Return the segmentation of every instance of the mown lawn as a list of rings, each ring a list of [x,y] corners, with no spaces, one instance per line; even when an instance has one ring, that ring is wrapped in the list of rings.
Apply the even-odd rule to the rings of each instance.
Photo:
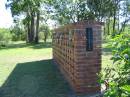
[[[51,43],[48,42],[47,44],[42,43],[35,45],[27,45],[26,43],[22,42],[17,42],[12,44],[7,47],[3,48],[0,49],[0,97],[73,97],[68,95],[72,95],[73,93],[68,84],[61,75],[56,67],[56,66],[53,65],[52,60],[52,52]],[[112,63],[110,59],[111,55],[110,51],[111,51],[106,45],[108,44],[104,43],[103,46],[102,62],[102,66],[103,68]]]
[[[46,44],[47,45],[40,43],[42,44],[34,45],[26,45],[26,43],[20,42],[16,42],[18,43],[14,43],[5,48],[1,48],[0,51],[0,87],[4,81],[5,81],[7,77],[14,68],[16,67],[17,63],[23,63],[28,62],[41,60],[46,59],[51,59],[52,57],[51,53],[52,53],[51,45],[50,43]]]
[[[52,52],[51,43],[46,43],[48,44],[41,43],[37,45],[26,45],[26,43],[20,42],[16,43],[14,43],[5,48],[0,49],[0,97],[65,97],[71,93],[69,86],[65,80],[63,78],[57,69],[53,64],[52,66]]]

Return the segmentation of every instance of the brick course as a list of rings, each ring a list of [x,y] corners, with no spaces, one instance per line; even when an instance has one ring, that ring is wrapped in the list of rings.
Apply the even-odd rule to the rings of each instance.
[[[100,92],[100,84],[98,84],[97,80],[98,78],[97,73],[99,73],[101,69],[101,27],[103,23],[98,22],[94,21],[82,21],[75,23],[66,25],[66,26],[55,29],[53,35],[53,56],[54,60],[58,65],[58,66],[63,74],[70,84],[75,91],[75,92],[80,93],[91,93]],[[93,50],[91,51],[86,51],[86,45],[87,47],[86,38],[86,28],[90,27],[93,29]]]

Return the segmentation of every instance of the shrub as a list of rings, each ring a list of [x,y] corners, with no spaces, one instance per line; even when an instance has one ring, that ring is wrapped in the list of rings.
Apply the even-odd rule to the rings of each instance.
[[[130,35],[126,33],[124,33],[119,35],[118,35],[113,38],[113,44],[112,42],[111,46],[113,50],[112,55],[113,53],[113,57],[111,58],[113,61],[113,68],[107,67],[109,68],[105,68],[103,72],[105,72],[105,74],[101,73],[100,76],[101,78],[100,83],[105,83],[106,87],[106,90],[104,94],[105,97],[130,97]]]
[[[10,30],[12,37],[12,41],[22,41],[20,40],[25,41],[26,39],[26,35],[25,31],[17,26],[15,26],[10,29]]]
[[[6,46],[9,42],[11,39],[11,35],[9,30],[7,29],[0,29],[0,48],[2,46]]]

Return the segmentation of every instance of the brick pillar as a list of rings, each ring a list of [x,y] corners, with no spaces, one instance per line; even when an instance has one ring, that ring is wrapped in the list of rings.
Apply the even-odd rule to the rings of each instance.
[[[99,73],[101,69],[101,24],[103,24],[98,22],[92,21],[81,21],[83,22],[79,22],[72,24],[70,24],[59,29],[55,29],[55,32],[53,42],[53,55],[54,59],[57,63],[59,68],[74,90],[78,93],[93,93],[100,92],[100,84],[97,82],[98,78],[97,73]],[[92,28],[93,36],[93,46],[92,44],[93,49],[91,50],[87,50],[88,42],[89,41],[86,36],[86,28]]]

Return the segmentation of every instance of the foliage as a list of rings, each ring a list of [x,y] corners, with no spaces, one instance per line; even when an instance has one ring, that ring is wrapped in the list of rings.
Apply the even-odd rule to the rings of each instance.
[[[38,43],[39,37],[40,27],[42,23],[47,24],[47,23],[49,20],[53,20],[56,24],[56,26],[63,25],[70,23],[73,23],[78,21],[87,20],[92,20],[101,21],[105,23],[104,30],[104,34],[105,36],[110,35],[113,37],[119,33],[121,33],[124,31],[125,27],[130,20],[129,16],[130,14],[130,5],[128,1],[129,0],[7,0],[6,8],[7,7],[9,7],[11,9],[12,15],[14,18],[15,21],[16,19],[16,17],[21,18],[21,15],[25,17],[22,18],[22,20],[24,27],[24,31],[27,32],[26,37],[27,42],[33,42]],[[124,17],[123,21],[122,23],[120,17]]]
[[[0,48],[2,46],[6,46],[8,44],[12,37],[9,30],[7,29],[0,29]]]
[[[65,24],[78,21],[82,19],[83,21],[83,17],[85,19],[87,11],[86,7],[85,9],[86,5],[85,6],[86,2],[85,0],[79,0],[81,1],[75,0],[49,0],[52,2],[50,3],[49,1],[49,5],[50,4],[52,8],[52,12],[54,13],[53,15],[53,19],[58,21],[60,25],[61,23],[61,25]]]
[[[52,32],[48,26],[46,25],[41,25],[40,27],[40,31],[39,38],[44,40],[45,43],[49,37],[50,36],[51,36]],[[50,37],[50,38],[51,38],[52,37]]]
[[[23,15],[24,17],[23,22],[25,29],[26,30],[28,34],[27,35],[27,42],[34,42],[38,43],[39,38],[38,40],[39,25],[40,15],[40,10],[41,0],[7,0],[6,8],[7,6],[7,8],[10,7],[12,14],[12,15],[14,18],[15,20],[15,18],[21,16],[19,15]]]
[[[113,38],[113,44],[111,44],[113,50],[112,54],[113,52],[113,57],[111,58],[113,61],[113,68],[106,68],[104,69],[105,75],[101,74],[100,73],[101,78],[100,82],[103,83],[105,83],[106,87],[106,91],[104,95],[106,97],[126,97],[130,96],[130,90],[129,92],[130,86],[129,87],[130,83],[130,35],[128,33],[125,33],[118,35]]]
[[[22,41],[20,40],[25,41],[26,39],[26,35],[25,31],[21,28],[20,27],[19,25],[15,25],[15,26],[10,28],[10,32],[12,36],[12,41]]]
[[[53,15],[53,19],[58,20],[58,21],[60,24],[64,24],[73,22],[77,22],[78,21],[91,19],[92,20],[97,20],[102,21],[104,17],[105,17],[109,14],[113,15],[109,12],[113,12],[113,8],[112,7],[116,4],[110,0],[97,0],[99,1],[95,0],[49,0],[49,4],[52,8],[52,12],[54,13]]]

